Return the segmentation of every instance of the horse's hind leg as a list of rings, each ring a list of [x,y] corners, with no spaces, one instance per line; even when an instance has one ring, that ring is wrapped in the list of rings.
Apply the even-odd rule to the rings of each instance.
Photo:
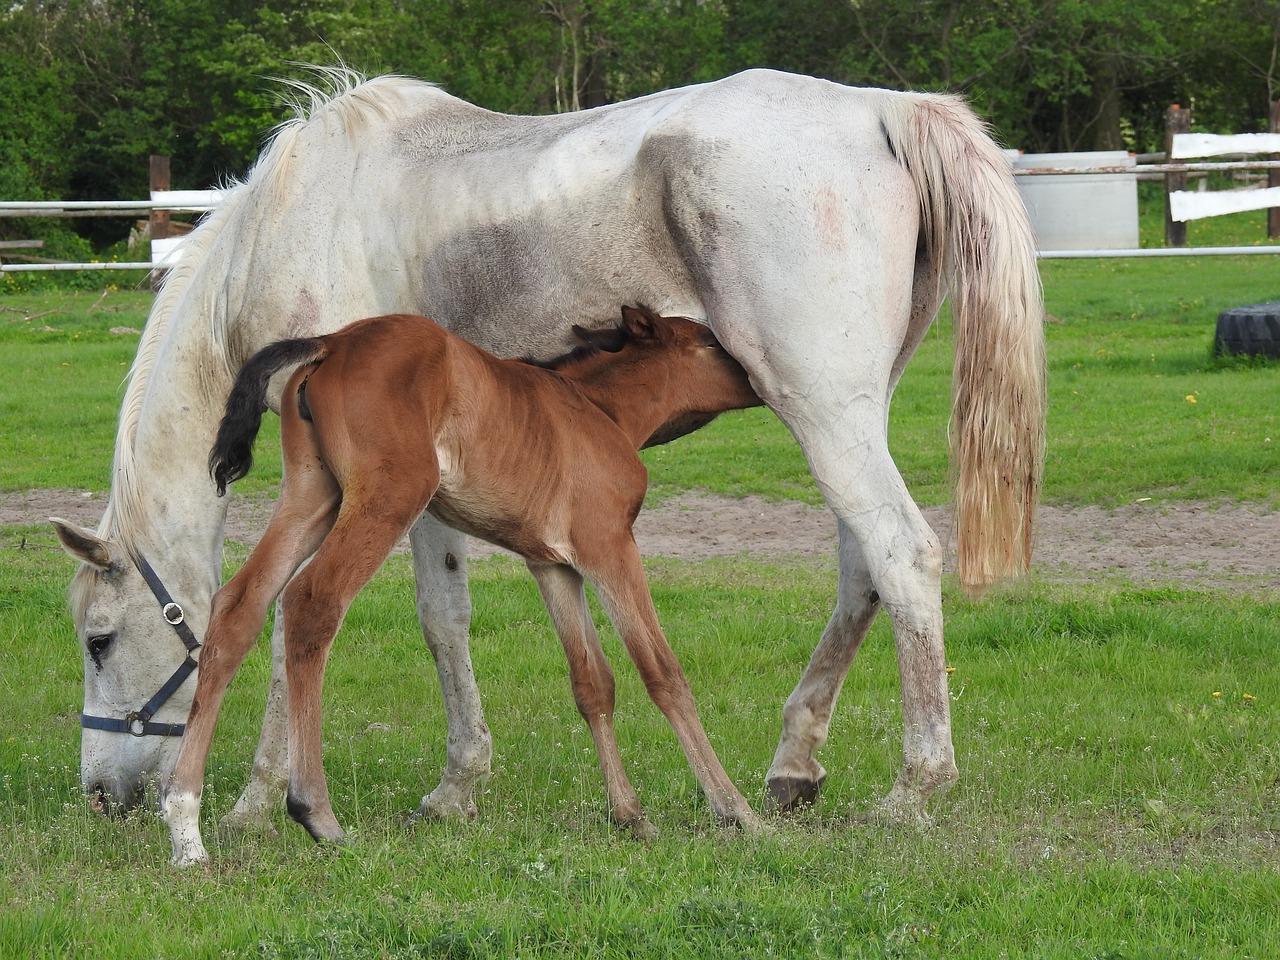
[[[924,818],[928,794],[956,781],[945,665],[940,588],[942,553],[939,541],[912,500],[889,454],[884,436],[882,410],[860,416],[850,411],[831,424],[811,412],[789,423],[804,448],[812,470],[827,501],[839,518],[843,537],[855,540],[859,550],[841,550],[842,601],[854,616],[850,626],[834,630],[791,698],[779,752],[786,755],[789,744],[805,742],[804,726],[828,714],[839,686],[831,681],[852,656],[858,620],[871,614],[868,584],[893,621],[901,686],[904,721],[903,765],[893,789],[881,805],[881,812],[894,819]],[[775,759],[775,771],[787,769]],[[803,762],[803,754],[789,758]]]
[[[530,564],[529,568],[535,577],[567,658],[575,702],[593,736],[609,802],[610,818],[642,840],[657,837],[657,830],[643,815],[639,799],[624,770],[614,731],[614,678],[604,653],[587,605],[582,576],[570,567],[558,564]]]
[[[375,573],[430,500],[438,481],[438,473],[413,456],[408,457],[411,467],[388,465],[386,471],[404,482],[383,484],[370,490],[347,488],[337,521],[312,560],[285,588],[282,607],[286,618],[286,665],[289,701],[289,781],[286,806],[291,817],[305,827],[315,840],[341,840],[345,835],[332,810],[323,768],[321,726],[321,699],[324,668],[332,643],[352,601]]]
[[[771,811],[786,812],[816,800],[826,772],[816,758],[816,753],[826,741],[832,712],[848,670],[880,607],[861,548],[846,526],[842,522],[839,526],[839,576],[837,606],[800,681],[783,708],[784,725],[781,739],[767,777],[767,804]]]
[[[661,629],[646,582],[638,549],[628,530],[622,537],[599,537],[591,554],[586,553],[583,544],[579,544],[579,567],[592,581],[651,697],[670,722],[711,807],[720,821],[758,830],[760,820],[728,776],[715,753],[698,716],[695,700],[686,678]]]
[[[446,714],[447,730],[446,766],[438,786],[423,798],[413,818],[475,818],[474,785],[478,778],[489,775],[492,752],[491,739],[484,717],[469,651],[470,600],[468,595],[466,536],[424,513],[410,531],[417,591],[418,612],[425,639],[435,661]]]

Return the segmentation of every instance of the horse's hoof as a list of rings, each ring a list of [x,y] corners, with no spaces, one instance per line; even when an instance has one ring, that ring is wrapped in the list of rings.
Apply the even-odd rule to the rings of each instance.
[[[766,811],[772,814],[787,814],[817,802],[825,776],[814,780],[806,778],[788,777],[778,777],[769,780],[767,784]]]
[[[278,836],[278,831],[265,811],[244,811],[233,809],[218,820],[218,829],[221,834],[254,833],[270,837]]]
[[[188,843],[181,844],[181,849],[175,848],[170,859],[171,866],[180,869],[186,869],[197,866],[208,866],[210,859],[208,854],[203,845],[198,842],[194,844]]]
[[[919,804],[903,801],[890,797],[881,801],[868,811],[851,816],[853,822],[875,826],[895,828],[899,827],[926,828],[932,825],[932,819]]]
[[[424,797],[418,809],[407,818],[406,825],[410,826],[422,821],[432,820],[451,821],[475,821],[479,814],[478,808],[472,800],[444,800],[432,794]]]

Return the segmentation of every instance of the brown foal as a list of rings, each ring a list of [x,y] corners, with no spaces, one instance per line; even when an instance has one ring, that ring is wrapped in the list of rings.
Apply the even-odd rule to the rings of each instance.
[[[723,769],[701,725],[689,685],[660,628],[632,532],[648,481],[636,449],[685,431],[722,411],[760,404],[745,372],[701,323],[624,307],[621,328],[593,333],[574,328],[585,345],[549,365],[499,359],[421,317],[398,315],[363,320],[327,337],[277,342],[251,359],[236,380],[209,464],[220,493],[248,471],[270,376],[293,367],[281,400],[284,475],[278,504],[263,537],[243,566],[215,596],[191,711],[164,807],[178,864],[206,860],[197,820],[206,759],[224,691],[263,627],[269,606],[283,589],[289,706],[289,813],[319,841],[344,837],[330,803],[321,757],[321,689],[326,658],[349,605],[425,508],[450,525],[521,554],[537,581],[568,660],[574,698],[594,737],[613,819],[644,838],[655,833],[624,770],[613,732],[614,681],[585,601],[584,577],[592,583],[655,703],[668,718],[717,818],[753,828],[760,822]]]

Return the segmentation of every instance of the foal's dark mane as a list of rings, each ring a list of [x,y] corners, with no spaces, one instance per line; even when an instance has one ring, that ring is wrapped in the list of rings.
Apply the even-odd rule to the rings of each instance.
[[[630,339],[624,327],[620,326],[611,330],[590,331],[589,335],[594,339],[584,340],[568,352],[557,357],[546,359],[540,359],[528,356],[520,358],[522,363],[553,371],[560,371],[580,361],[604,352],[617,353]],[[573,327],[575,335],[584,328]]]

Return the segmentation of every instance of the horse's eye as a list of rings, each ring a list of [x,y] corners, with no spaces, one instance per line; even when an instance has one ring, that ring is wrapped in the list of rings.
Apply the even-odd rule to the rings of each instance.
[[[97,667],[101,669],[101,658],[110,646],[114,638],[113,634],[101,634],[90,637],[87,642],[87,651]]]

